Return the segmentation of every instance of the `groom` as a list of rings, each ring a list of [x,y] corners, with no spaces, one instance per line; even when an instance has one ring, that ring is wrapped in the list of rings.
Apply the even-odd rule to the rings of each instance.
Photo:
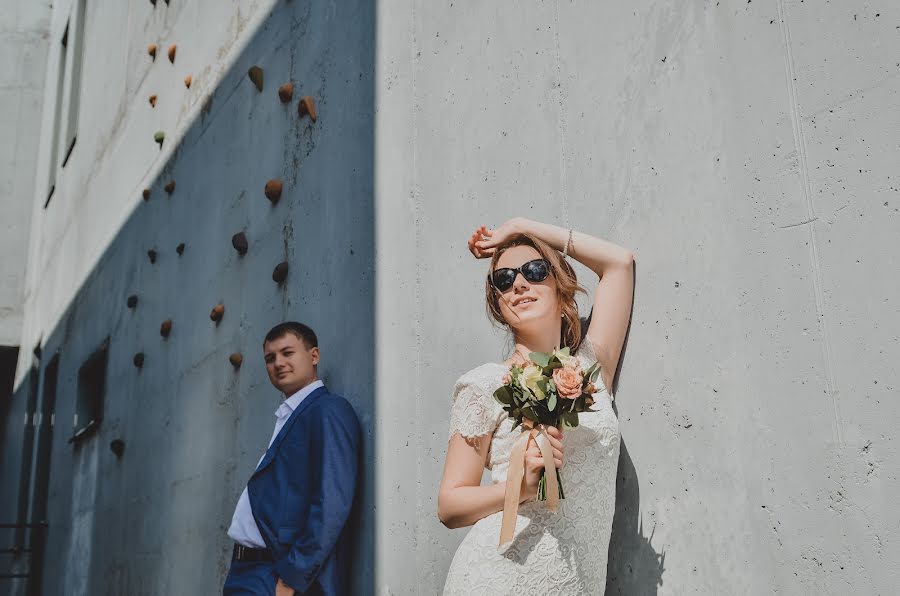
[[[342,397],[329,393],[316,374],[320,356],[316,334],[308,326],[296,322],[285,322],[276,326],[267,334],[263,345],[267,373],[272,384],[284,394],[284,401],[277,410],[275,427],[269,446],[239,499],[228,534],[235,542],[230,570],[223,589],[224,596],[275,595],[343,595],[348,593],[349,542],[344,527],[353,504],[357,474],[360,427],[352,406]]]

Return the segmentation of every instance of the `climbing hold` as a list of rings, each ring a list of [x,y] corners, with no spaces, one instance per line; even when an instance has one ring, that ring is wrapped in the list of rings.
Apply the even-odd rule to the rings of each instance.
[[[185,243],[181,243],[176,247],[176,251],[179,256],[183,254],[185,247]]]
[[[192,81],[192,77],[191,75],[187,75],[184,80],[184,82],[185,86],[189,89],[191,86]]]
[[[293,94],[293,83],[285,83],[279,87],[278,92],[279,97],[282,103],[288,103],[292,100]]]
[[[122,457],[125,448],[125,444],[123,440],[117,438],[110,442],[110,448],[114,454],[118,457]]]
[[[155,94],[153,94],[149,96],[149,102],[152,107],[155,107],[157,100],[158,96]]]
[[[128,308],[132,309],[135,308],[138,302],[138,298],[137,295],[130,295],[127,299],[127,304]]]
[[[161,325],[160,329],[160,333],[162,337],[167,338],[171,332],[172,326],[172,322],[170,319],[166,319]]]
[[[280,285],[286,278],[288,273],[288,264],[286,261],[278,264],[275,268],[272,275],[272,279]]]
[[[148,201],[150,198],[151,192],[149,188],[145,188],[142,193],[143,199],[144,201]]]
[[[151,264],[155,264],[157,257],[157,253],[154,249],[150,249],[147,253]]]
[[[212,310],[210,314],[210,319],[217,323],[221,320],[224,314],[225,310],[224,305],[220,303],[215,306]]]
[[[158,47],[157,44],[153,43],[148,45],[148,53],[154,61],[156,56]]]
[[[232,236],[232,244],[238,253],[242,256],[247,253],[248,249],[248,242],[244,232],[240,232]]]
[[[176,54],[177,46],[176,44],[171,44],[173,45],[170,45],[167,52],[170,62],[174,64]]]
[[[154,140],[159,144],[161,149],[165,137],[165,133],[162,131],[157,131],[154,135]]]
[[[243,359],[243,358],[241,353],[232,353],[229,357],[230,362],[235,369],[240,369]]]
[[[298,113],[301,118],[308,115],[313,122],[316,122],[317,118],[316,110],[313,98],[310,96],[303,96],[298,105]]]
[[[266,182],[265,189],[264,191],[266,196],[270,200],[273,205],[277,204],[282,194],[283,184],[280,179],[273,179]]]
[[[174,180],[170,180],[164,187],[165,192],[166,192],[171,195],[174,192],[176,184]]]
[[[259,92],[263,92],[263,87],[264,77],[263,70],[258,66],[252,66],[248,71],[248,75],[250,79],[255,85]]]
[[[134,366],[141,369],[144,363],[144,354],[139,352],[135,354],[133,358],[133,362]]]

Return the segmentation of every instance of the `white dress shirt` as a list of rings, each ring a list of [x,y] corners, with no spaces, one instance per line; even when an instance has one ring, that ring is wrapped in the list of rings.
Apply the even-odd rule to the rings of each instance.
[[[233,540],[244,546],[254,548],[265,548],[266,546],[254,518],[246,486],[238,501],[228,533]],[[276,424],[268,446],[270,446],[279,432],[300,403],[314,391],[325,385],[321,380],[317,380],[301,389],[283,402],[276,411]],[[265,455],[264,451],[257,465],[262,462]]]

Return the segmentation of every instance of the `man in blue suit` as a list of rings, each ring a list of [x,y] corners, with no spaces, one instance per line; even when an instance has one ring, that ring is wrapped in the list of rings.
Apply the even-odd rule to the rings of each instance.
[[[353,408],[343,397],[329,393],[316,373],[320,355],[316,336],[312,329],[298,322],[286,322],[276,326],[267,334],[263,345],[267,372],[272,384],[284,394],[285,400],[277,410],[275,427],[269,446],[239,499],[228,534],[235,542],[231,566],[223,591],[225,596],[272,595],[276,596],[311,595],[341,596],[348,593],[349,540],[344,528],[353,504],[357,479],[360,426]]]

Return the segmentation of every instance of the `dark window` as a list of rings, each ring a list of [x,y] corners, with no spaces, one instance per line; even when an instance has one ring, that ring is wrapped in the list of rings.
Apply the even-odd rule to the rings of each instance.
[[[79,371],[78,377],[77,398],[72,441],[78,441],[92,434],[100,424],[103,416],[107,366],[108,358],[108,339],[83,365]]]

